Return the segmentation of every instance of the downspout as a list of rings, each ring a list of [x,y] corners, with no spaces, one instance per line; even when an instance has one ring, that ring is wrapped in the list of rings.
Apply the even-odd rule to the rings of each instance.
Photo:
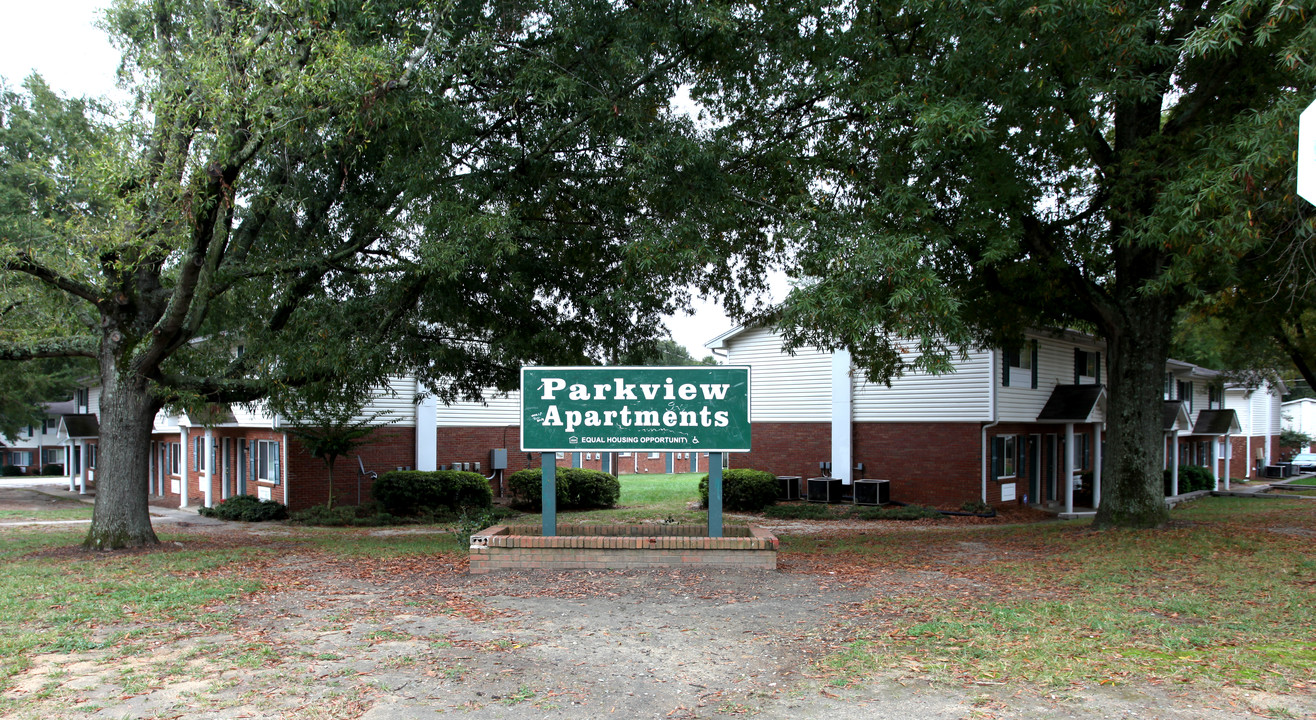
[[[988,448],[987,431],[1000,423],[997,410],[997,395],[995,391],[995,384],[997,380],[997,350],[991,350],[989,358],[988,389],[989,401],[989,422],[983,425],[981,432],[981,494],[980,501],[987,505],[987,486],[990,469],[990,454]]]

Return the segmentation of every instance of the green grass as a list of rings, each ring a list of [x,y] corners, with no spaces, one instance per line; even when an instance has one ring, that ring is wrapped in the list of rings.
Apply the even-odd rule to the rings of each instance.
[[[64,505],[47,509],[33,510],[0,510],[0,522],[27,521],[91,520],[93,508],[90,504],[77,503],[73,505]]]
[[[73,652],[119,648],[130,651],[143,636],[161,633],[172,634],[182,628],[203,623],[212,627],[224,625],[227,617],[210,611],[210,604],[256,590],[260,583],[250,579],[206,575],[208,571],[242,562],[258,551],[248,548],[208,548],[202,543],[194,550],[125,556],[67,555],[43,556],[41,552],[80,544],[84,531],[55,532],[10,528],[4,531],[0,552],[0,684],[29,666],[30,655],[47,652]]]
[[[1023,681],[1053,688],[1073,683],[1106,684],[1134,681],[1224,683],[1259,689],[1288,689],[1316,672],[1316,566],[1309,538],[1289,530],[1316,527],[1316,507],[1305,501],[1210,498],[1183,506],[1172,515],[1176,526],[1163,530],[1093,532],[1084,525],[1058,523],[987,530],[974,528],[939,532],[935,537],[897,530],[862,543],[833,538],[789,539],[782,546],[786,552],[835,557],[839,569],[871,557],[875,571],[909,568],[928,569],[974,581],[981,590],[976,597],[928,590],[925,582],[905,592],[885,592],[869,602],[868,611],[888,624],[857,622],[856,642],[819,664],[821,668],[848,683],[867,677],[872,669],[898,669],[943,680],[984,682]],[[966,557],[960,553],[965,544],[987,549]],[[857,664],[856,652],[868,660]]]
[[[1311,477],[1304,477],[1291,480],[1287,485],[1316,486],[1316,476]]]
[[[690,504],[699,502],[698,483],[705,473],[677,473],[673,474],[631,474],[619,476],[621,491],[617,507],[609,509],[581,511],[558,511],[558,522],[565,524],[594,523],[633,523],[670,520],[690,524],[706,523],[707,513],[702,509],[691,509]],[[527,514],[517,518],[516,523],[539,524],[540,514]]]

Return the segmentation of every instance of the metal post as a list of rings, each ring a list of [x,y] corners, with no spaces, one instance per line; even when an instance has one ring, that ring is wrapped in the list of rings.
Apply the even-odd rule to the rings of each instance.
[[[541,453],[541,467],[542,535],[547,537],[556,535],[556,453],[552,452]]]
[[[715,452],[709,454],[709,492],[708,515],[708,537],[723,537],[723,503],[722,468],[722,453]]]

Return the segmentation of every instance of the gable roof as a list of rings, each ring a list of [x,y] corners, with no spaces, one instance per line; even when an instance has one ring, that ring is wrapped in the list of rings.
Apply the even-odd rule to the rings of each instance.
[[[1191,430],[1191,419],[1184,402],[1175,400],[1168,400],[1163,402],[1163,431],[1168,432],[1175,430],[1186,431]]]
[[[60,422],[59,435],[71,439],[93,439],[99,437],[99,425],[96,416],[91,414],[79,414],[75,415],[63,415]]]
[[[1104,385],[1096,384],[1084,384],[1080,385],[1056,385],[1037,418],[1037,422],[1069,422],[1082,423],[1091,422],[1092,417],[1105,397]]]
[[[1238,420],[1237,413],[1232,409],[1199,410],[1197,420],[1192,431],[1194,435],[1223,435],[1241,432],[1241,426]]]

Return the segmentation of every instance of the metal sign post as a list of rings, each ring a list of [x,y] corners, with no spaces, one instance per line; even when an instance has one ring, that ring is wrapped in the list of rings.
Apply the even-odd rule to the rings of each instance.
[[[708,469],[709,489],[708,516],[707,520],[709,537],[723,537],[723,512],[722,453],[718,452],[709,453],[709,465]]]
[[[548,537],[556,535],[556,452],[543,452],[541,456],[541,495],[542,517],[542,535]]]

